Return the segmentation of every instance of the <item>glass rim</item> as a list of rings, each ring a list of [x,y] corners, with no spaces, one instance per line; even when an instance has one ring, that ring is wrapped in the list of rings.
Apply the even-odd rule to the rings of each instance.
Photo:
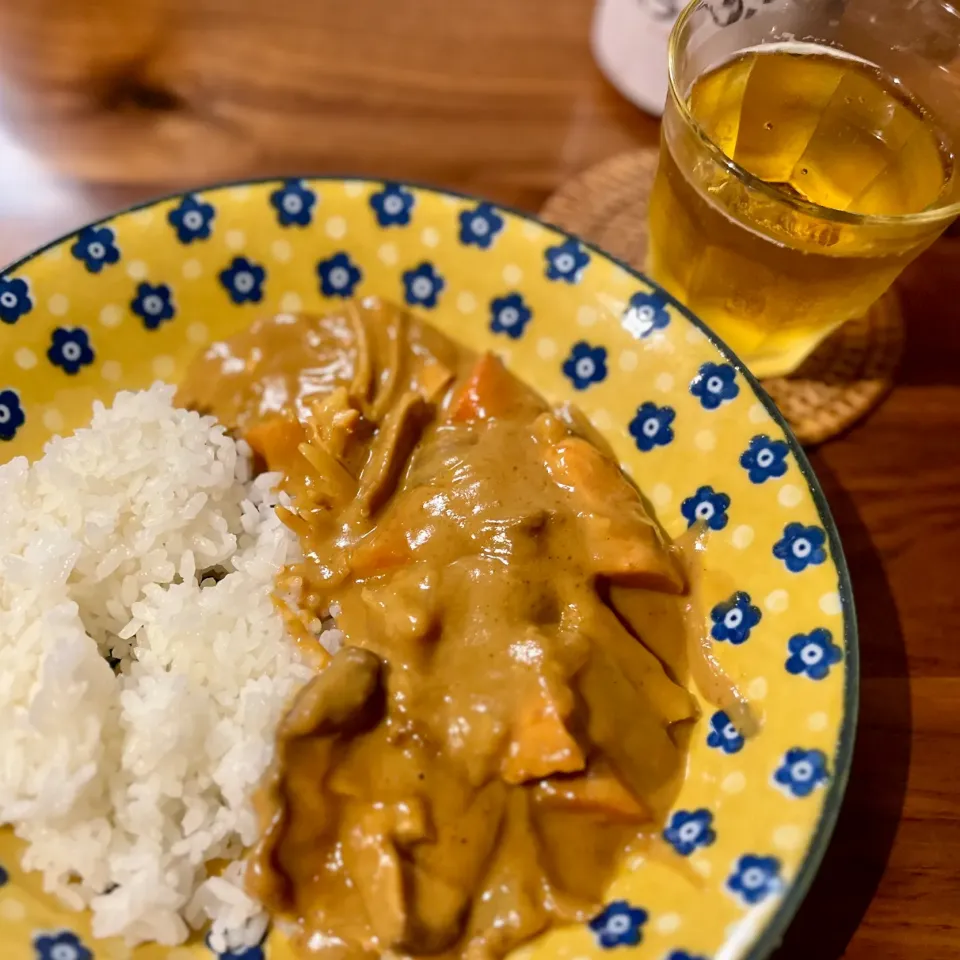
[[[946,221],[960,214],[960,200],[908,214],[882,214],[860,213],[830,208],[802,198],[793,196],[766,182],[726,155],[699,123],[690,110],[681,89],[677,73],[681,34],[695,12],[705,5],[706,0],[690,0],[680,14],[671,30],[668,46],[668,95],[678,110],[683,121],[695,134],[705,147],[713,160],[750,188],[773,200],[800,212],[839,224],[895,227],[916,226]]]

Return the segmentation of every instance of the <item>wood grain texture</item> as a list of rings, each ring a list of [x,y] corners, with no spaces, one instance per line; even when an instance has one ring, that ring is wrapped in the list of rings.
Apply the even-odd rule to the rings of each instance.
[[[162,192],[240,176],[343,172],[414,179],[472,192],[534,212],[563,179],[614,153],[656,141],[657,127],[608,88],[589,57],[589,0],[138,0],[0,0],[0,263],[90,219]],[[960,486],[960,300],[956,292],[960,239],[944,239],[911,268],[902,284],[909,334],[899,386],[871,420],[812,454],[838,523],[852,572],[860,620],[863,683],[860,728],[852,779],[836,836],[812,891],[778,954],[778,960],[944,960],[960,956]]]

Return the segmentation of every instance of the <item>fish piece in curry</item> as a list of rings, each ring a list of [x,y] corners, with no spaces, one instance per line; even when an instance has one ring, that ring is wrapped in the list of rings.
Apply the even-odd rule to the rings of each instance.
[[[277,592],[292,633],[319,668],[280,725],[275,762],[257,798],[263,836],[249,858],[248,887],[269,909],[292,922],[303,954],[341,960],[382,956],[494,959],[555,924],[585,920],[595,913],[625,851],[661,824],[681,780],[696,702],[683,685],[688,659],[687,570],[646,511],[642,498],[581,414],[552,407],[489,355],[476,356],[420,320],[380,301],[362,300],[326,317],[283,315],[265,320],[198,357],[180,391],[180,402],[212,413],[245,436],[267,469],[280,471],[291,505],[281,515],[302,542],[303,560],[286,570]],[[331,660],[316,639],[316,626],[333,612],[346,641]]]

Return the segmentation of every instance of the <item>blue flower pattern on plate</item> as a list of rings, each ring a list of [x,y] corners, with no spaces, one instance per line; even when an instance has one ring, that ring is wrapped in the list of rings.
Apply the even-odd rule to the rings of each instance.
[[[584,390],[593,383],[599,383],[607,377],[607,369],[606,365],[607,351],[603,346],[591,347],[586,341],[581,341],[573,345],[570,355],[563,364],[562,368],[563,372],[571,382],[575,389]]]
[[[53,331],[51,345],[47,352],[48,360],[55,366],[61,367],[67,374],[74,375],[78,373],[81,368],[92,363],[94,359],[94,352],[90,345],[88,332],[82,328],[68,328],[58,327]]]
[[[641,452],[648,452],[657,446],[664,446],[670,443],[674,438],[674,433],[671,425],[675,418],[675,410],[670,406],[659,407],[652,402],[647,401],[639,407],[629,426],[629,432],[634,439],[637,447]]]
[[[27,282],[21,278],[13,277],[0,277],[0,321],[9,324],[14,324],[23,316],[30,312],[33,306],[33,302],[30,296]]]
[[[749,905],[755,905],[780,889],[780,861],[774,857],[765,857],[748,854],[740,857],[736,866],[727,880],[727,886],[740,900]]]
[[[320,261],[317,266],[317,272],[320,282],[320,289],[325,297],[351,297],[355,288],[362,279],[362,271],[350,258],[346,252],[341,251],[336,253],[326,260]]]
[[[707,960],[706,957],[691,954],[684,950],[674,950],[667,956],[666,960]]]
[[[711,636],[718,641],[728,641],[734,645],[739,645],[748,639],[753,628],[760,622],[762,615],[758,607],[752,605],[750,595],[742,591],[738,591],[731,596],[729,600],[719,603],[712,608],[711,615],[712,623]]]
[[[266,276],[266,272],[263,267],[243,257],[235,257],[229,266],[219,273],[220,284],[225,288],[233,302],[237,304],[249,303],[259,303],[263,297],[263,285]]]
[[[184,196],[177,207],[169,211],[167,219],[175,231],[178,239],[182,244],[189,244],[193,242],[208,239],[211,234],[215,211],[214,206],[192,194]]]
[[[264,960],[265,954],[262,945],[255,945],[242,948],[238,948],[222,952],[216,953],[217,960]]]
[[[71,252],[74,257],[84,263],[87,270],[92,273],[99,273],[105,266],[117,263],[120,258],[120,252],[115,243],[115,234],[111,228],[104,226],[89,226],[80,231],[75,242],[71,248]]]
[[[632,296],[622,319],[621,324],[625,330],[637,339],[646,338],[656,331],[665,328],[670,322],[666,297],[658,292],[638,292]]]
[[[532,317],[532,311],[525,303],[520,293],[511,293],[505,296],[493,299],[490,304],[491,319],[490,326],[491,331],[495,333],[503,333],[513,339],[519,339],[523,334],[527,325]]]
[[[33,945],[37,960],[92,960],[93,954],[83,943],[75,933],[64,930],[53,933],[35,935]]]
[[[808,565],[817,565],[825,562],[827,554],[824,546],[826,538],[824,530],[816,526],[805,526],[797,522],[792,522],[785,527],[783,537],[773,546],[773,555],[784,562],[788,570],[794,573],[802,572]]]
[[[702,808],[691,812],[681,810],[674,812],[663,834],[664,839],[682,856],[690,856],[697,848],[709,846],[716,840],[716,832],[712,829],[713,815],[707,810]]]
[[[787,471],[786,459],[789,449],[787,443],[780,440],[772,440],[766,435],[758,435],[751,439],[748,449],[740,456],[740,465],[747,470],[750,481],[755,484],[760,484],[769,479],[782,477]]]
[[[621,946],[634,946],[640,943],[642,936],[642,928],[648,918],[647,912],[641,908],[631,906],[627,901],[619,900],[610,903],[603,911],[589,922],[589,928],[594,934],[599,945],[605,949]]]
[[[545,274],[548,279],[555,281],[561,281],[571,284],[578,283],[584,270],[589,263],[590,257],[584,248],[574,239],[569,239],[559,245],[550,247],[545,251],[546,267]]]
[[[726,526],[728,521],[727,510],[730,504],[730,497],[725,493],[717,492],[710,486],[700,486],[694,495],[683,500],[681,507],[681,513],[687,521],[688,528],[698,522],[704,522],[708,528],[715,530],[721,530]]]
[[[690,383],[690,393],[699,399],[701,406],[707,410],[715,410],[722,404],[735,398],[739,392],[739,387],[736,381],[735,369],[731,364],[706,362],[701,365],[698,373]]]
[[[411,213],[415,203],[415,198],[413,194],[400,185],[392,183],[385,183],[382,189],[370,196],[369,203],[375,214],[378,222],[382,227],[399,226],[405,226],[410,223]]]
[[[310,225],[313,214],[313,209],[316,203],[316,193],[305,185],[302,180],[293,179],[284,181],[283,185],[270,194],[270,202],[277,212],[278,223],[283,227],[296,226],[304,227]]]
[[[424,261],[415,268],[405,271],[402,276],[404,288],[405,299],[408,304],[432,308],[436,306],[440,294],[445,286],[444,278],[439,274],[431,263]]]
[[[1,864],[0,867],[0,887],[2,887],[8,883],[9,879],[9,874]]]
[[[808,750],[798,747],[789,750],[784,757],[782,764],[774,773],[774,781],[794,797],[801,798],[807,797],[820,785],[825,783],[829,778],[826,755],[821,751],[816,749]]]
[[[135,297],[130,305],[132,312],[141,318],[146,329],[155,330],[164,322],[173,318],[176,311],[170,287],[165,284],[152,285],[146,282],[142,282],[138,285]]]
[[[481,202],[475,209],[461,211],[459,215],[460,226],[459,237],[461,243],[465,245],[474,245],[482,249],[488,249],[504,226],[504,220],[489,203]]]
[[[707,745],[712,748],[721,750],[727,754],[733,754],[739,752],[745,744],[745,738],[732,722],[725,711],[719,710],[712,715],[709,722],[710,728],[707,738]]]
[[[14,389],[7,388],[0,390],[0,440],[11,441],[25,421],[25,414],[22,408],[18,393]]]
[[[787,672],[793,675],[805,675],[811,679],[819,681],[828,676],[830,667],[842,661],[843,655],[841,648],[833,643],[831,632],[824,628],[816,628],[808,634],[797,634],[789,638],[788,643],[789,656],[785,664]]]

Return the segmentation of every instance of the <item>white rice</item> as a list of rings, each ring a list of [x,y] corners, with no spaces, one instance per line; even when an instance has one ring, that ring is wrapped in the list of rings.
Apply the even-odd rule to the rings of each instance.
[[[213,419],[172,407],[174,388],[158,385],[146,392],[118,394],[111,410],[97,404],[91,427],[49,442],[43,458],[31,465],[22,457],[0,468],[0,823],[10,823],[27,844],[24,867],[42,871],[46,888],[75,908],[91,908],[95,936],[175,944],[212,919],[212,944],[222,950],[259,939],[266,924],[259,907],[242,891],[242,867],[235,861],[220,878],[209,878],[206,864],[214,858],[234,858],[257,837],[250,797],[272,756],[275,727],[290,696],[313,672],[300,661],[271,600],[274,576],[298,552],[295,539],[276,517],[275,474],[250,480],[249,448],[231,439]]]

